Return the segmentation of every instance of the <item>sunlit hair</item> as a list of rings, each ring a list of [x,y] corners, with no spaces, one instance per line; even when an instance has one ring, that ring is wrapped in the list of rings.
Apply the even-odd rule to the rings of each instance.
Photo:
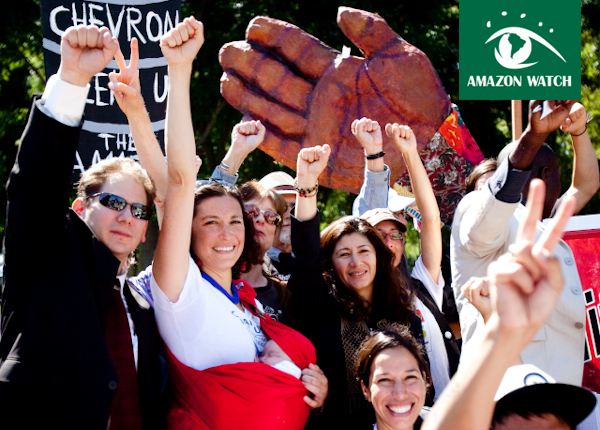
[[[93,165],[81,174],[77,187],[77,197],[84,198],[96,193],[101,192],[103,185],[107,182],[109,177],[120,175],[125,176],[129,176],[142,185],[145,191],[147,200],[144,204],[152,206],[155,195],[155,189],[146,171],[142,168],[140,164],[129,158],[117,157],[103,160]]]
[[[475,190],[476,183],[480,177],[488,173],[493,172],[497,170],[498,164],[495,158],[489,158],[484,160],[475,167],[466,180],[466,193],[468,193]]]
[[[356,377],[365,387],[369,387],[373,362],[380,353],[391,348],[401,347],[406,349],[415,359],[422,374],[427,388],[431,387],[431,378],[429,372],[429,367],[425,358],[425,354],[421,345],[411,334],[408,328],[405,326],[394,325],[384,330],[377,332],[366,339],[361,346],[357,355],[356,368]]]
[[[393,255],[382,239],[377,230],[366,221],[357,217],[347,216],[333,222],[321,232],[321,245],[325,262],[324,278],[329,284],[337,300],[342,317],[354,320],[364,320],[373,315],[380,319],[408,323],[413,315],[413,294],[405,276],[392,268]],[[333,262],[333,253],[336,245],[342,237],[354,233],[364,235],[374,248],[376,256],[376,271],[373,286],[373,294],[371,304],[366,301],[354,290],[343,283],[334,269]]]
[[[205,200],[215,197],[229,197],[234,198],[239,204],[243,215],[244,231],[244,247],[241,256],[232,268],[232,272],[233,278],[238,278],[241,272],[245,272],[250,269],[250,265],[260,263],[262,259],[259,246],[254,237],[255,233],[254,229],[253,220],[243,211],[243,202],[238,188],[231,187],[218,183],[208,183],[197,188],[195,193],[194,208],[194,216],[196,215],[197,209]],[[193,259],[198,260],[192,249],[190,249]]]
[[[242,199],[245,202],[256,199],[261,200],[267,198],[271,201],[276,212],[283,218],[285,212],[287,208],[287,203],[283,197],[273,189],[268,189],[264,187],[256,180],[253,180],[243,183],[239,188]]]
[[[250,180],[239,187],[240,194],[244,202],[255,200],[261,200],[266,198],[270,200],[275,210],[282,220],[287,209],[288,205],[284,198],[273,189],[268,189],[255,180]],[[287,282],[279,278],[277,273],[273,274],[265,270],[265,266],[263,266],[263,274],[275,287],[279,292],[282,303],[286,303],[289,299],[289,292],[287,288]],[[282,225],[282,221],[276,227],[274,237],[279,237]],[[274,269],[271,263],[269,268]]]

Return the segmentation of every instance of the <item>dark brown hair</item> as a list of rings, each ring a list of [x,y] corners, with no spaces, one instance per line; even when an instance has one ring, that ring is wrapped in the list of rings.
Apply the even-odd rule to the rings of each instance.
[[[333,222],[321,232],[321,245],[325,262],[324,278],[329,284],[338,302],[341,315],[345,318],[353,320],[365,320],[372,316],[378,319],[387,319],[391,321],[408,323],[413,315],[413,294],[406,277],[396,270],[392,270],[393,255],[384,242],[377,230],[366,221],[357,217],[347,216]],[[344,236],[353,233],[357,233],[365,236],[375,249],[376,259],[376,271],[373,284],[373,294],[371,303],[366,302],[357,292],[343,283],[334,269],[332,259],[334,249],[339,240]]]
[[[383,351],[387,349],[399,347],[404,348],[413,355],[418,364],[419,370],[423,375],[427,388],[431,387],[431,378],[429,372],[429,368],[421,345],[411,334],[409,330],[406,326],[394,325],[384,330],[377,332],[366,339],[358,352],[356,366],[356,377],[366,387],[368,387],[373,363],[377,356]]]
[[[213,197],[230,197],[235,199],[239,204],[242,211],[245,234],[244,248],[240,257],[232,269],[232,274],[234,279],[239,277],[241,272],[249,271],[249,265],[253,264],[257,264],[261,262],[260,251],[259,246],[254,237],[255,233],[252,219],[244,212],[243,202],[238,189],[234,187],[230,187],[216,182],[203,185],[196,189],[194,204],[194,216],[196,215],[197,209],[203,201]],[[195,260],[198,259],[190,249],[192,255]]]

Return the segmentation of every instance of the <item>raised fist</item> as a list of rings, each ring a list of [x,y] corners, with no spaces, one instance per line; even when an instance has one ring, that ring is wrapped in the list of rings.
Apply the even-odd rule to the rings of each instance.
[[[243,121],[233,126],[231,138],[232,146],[238,147],[240,152],[242,152],[245,156],[249,154],[261,144],[264,138],[265,132],[265,128],[260,121]]]
[[[450,102],[436,72],[425,54],[395,33],[378,14],[340,6],[337,19],[338,24],[344,33],[364,54],[365,58],[340,53],[294,25],[266,17],[256,17],[248,25],[245,41],[232,42],[223,46],[220,53],[220,62],[224,70],[221,82],[221,93],[230,104],[246,115],[261,120],[267,130],[261,149],[283,164],[293,169],[299,149],[325,143],[332,146],[332,156],[320,180],[323,185],[357,193],[363,180],[364,150],[351,134],[351,123],[356,118],[368,117],[382,124],[389,123],[408,124],[413,129],[419,144],[424,145],[429,141],[450,112]],[[384,136],[383,145],[395,176],[405,173],[405,166],[397,148]]]
[[[365,155],[375,154],[381,151],[383,145],[381,128],[378,122],[365,117],[354,120],[351,125],[351,131],[363,148]]]
[[[102,71],[111,60],[119,47],[118,40],[110,34],[108,28],[104,27],[99,28],[92,25],[78,25],[67,29],[62,37],[61,44],[61,61],[58,73],[61,79],[72,84],[80,86],[86,86],[95,74]]]
[[[314,186],[315,182],[327,165],[331,151],[330,145],[326,144],[322,146],[318,145],[313,147],[303,148],[297,155],[297,162],[296,169],[298,186],[301,188],[309,188]]]
[[[408,153],[409,151],[417,149],[417,144],[415,135],[410,126],[405,125],[393,124],[388,123],[385,127],[385,131],[387,136],[391,139],[402,154]]]
[[[203,23],[197,20],[193,17],[187,17],[180,23],[162,37],[160,43],[161,50],[169,65],[169,66],[186,65],[191,65],[197,54],[204,42],[204,36]]]

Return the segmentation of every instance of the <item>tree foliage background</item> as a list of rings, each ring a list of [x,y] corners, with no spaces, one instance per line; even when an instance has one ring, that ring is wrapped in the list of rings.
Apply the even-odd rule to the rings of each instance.
[[[183,0],[182,17],[191,14],[204,22],[206,41],[195,63],[191,94],[198,153],[203,159],[201,174],[208,175],[227,150],[231,127],[240,119],[240,115],[220,97],[219,80],[222,72],[217,60],[219,48],[226,42],[243,39],[247,24],[254,16],[265,15],[291,22],[339,50],[345,45],[351,45],[353,55],[361,55],[336,26],[337,6],[344,5],[377,12],[403,37],[426,53],[437,70],[447,91],[459,105],[464,119],[486,157],[493,156],[510,140],[510,101],[459,101],[458,93],[458,1],[421,0],[417,1],[347,0],[342,3],[322,0],[281,1],[277,0],[216,0],[188,1]],[[39,14],[39,0],[23,0],[4,4],[0,23],[0,181],[4,183],[13,164],[20,134],[24,126],[32,95],[42,91],[45,78],[41,44],[42,38]],[[583,0],[582,5],[582,101],[595,118],[588,128],[597,152],[600,156],[600,56],[599,49],[600,19],[600,0]],[[353,196],[338,191],[324,190],[320,194],[320,203],[324,221],[329,221],[350,212]],[[241,168],[241,180],[261,177],[278,166],[262,152],[256,150]],[[561,158],[564,190],[570,182],[572,150],[567,136],[557,134],[549,139]],[[6,195],[3,187],[0,193],[0,236],[3,232]],[[597,195],[582,213],[600,213],[600,200]],[[40,178],[40,192],[51,185]],[[43,207],[39,215],[43,223]]]

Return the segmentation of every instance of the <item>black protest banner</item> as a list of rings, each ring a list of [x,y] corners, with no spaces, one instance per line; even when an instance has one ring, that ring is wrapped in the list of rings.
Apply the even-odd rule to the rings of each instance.
[[[164,140],[164,125],[168,83],[167,64],[161,53],[159,45],[160,38],[180,21],[179,9],[181,0],[105,0],[100,3],[89,1],[41,0],[41,16],[46,75],[48,77],[57,72],[60,62],[60,37],[68,27],[79,24],[105,26],[118,38],[125,58],[129,59],[130,41],[135,36],[139,42],[140,58],[139,67],[142,93],[155,133],[162,147]],[[104,71],[96,75],[91,82],[85,112],[80,141],[74,166],[74,176],[77,180],[80,173],[90,166],[103,159],[121,156],[137,159],[137,153],[135,149],[125,115],[121,112],[108,86],[108,74],[114,70],[119,70],[114,59]]]

